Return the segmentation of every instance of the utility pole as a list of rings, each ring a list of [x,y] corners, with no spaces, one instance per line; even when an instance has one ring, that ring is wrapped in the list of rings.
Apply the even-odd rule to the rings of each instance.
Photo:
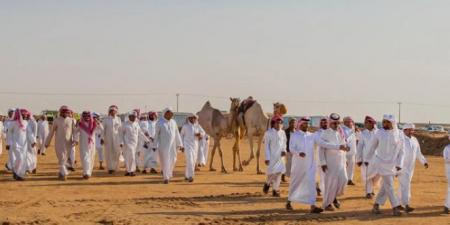
[[[399,116],[398,119],[398,123],[401,123],[401,107],[402,103],[400,102],[398,102],[398,112]]]
[[[179,98],[180,94],[178,92],[176,95],[176,109],[178,113],[179,111]]]

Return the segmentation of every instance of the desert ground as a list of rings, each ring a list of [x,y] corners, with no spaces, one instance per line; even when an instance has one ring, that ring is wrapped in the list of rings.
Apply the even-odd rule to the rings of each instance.
[[[27,180],[22,182],[13,181],[11,175],[2,168],[0,172],[0,224],[198,224],[318,224],[365,224],[369,223],[384,224],[450,224],[450,216],[441,214],[447,186],[442,157],[428,156],[430,167],[427,171],[418,163],[412,186],[413,197],[411,206],[416,207],[416,212],[398,217],[392,217],[389,203],[383,207],[383,215],[371,215],[372,200],[363,199],[363,187],[360,182],[359,169],[356,174],[357,185],[346,188],[346,194],[340,198],[342,202],[342,209],[334,212],[327,212],[320,215],[312,215],[308,213],[309,206],[294,204],[295,211],[290,212],[284,209],[288,188],[287,182],[282,185],[282,198],[276,198],[264,195],[261,191],[265,176],[256,174],[254,161],[242,172],[232,172],[232,140],[225,140],[223,145],[227,174],[221,174],[218,158],[214,161],[218,172],[210,172],[205,168],[198,172],[193,184],[184,181],[184,154],[179,154],[174,180],[168,185],[164,185],[160,175],[139,175],[135,177],[123,177],[123,170],[115,175],[109,175],[104,171],[95,170],[94,177],[87,181],[82,179],[79,164],[76,172],[72,173],[67,182],[57,181],[57,166],[53,147],[48,150],[47,156],[39,156],[38,174],[29,176]],[[247,143],[242,141],[242,159],[248,158],[249,153]],[[4,165],[8,153],[4,150],[0,158],[0,164]],[[318,204],[322,203],[319,197]]]

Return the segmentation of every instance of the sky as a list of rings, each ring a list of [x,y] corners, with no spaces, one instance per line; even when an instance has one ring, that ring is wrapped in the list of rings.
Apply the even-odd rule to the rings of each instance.
[[[218,109],[228,110],[230,103],[229,97],[245,98],[251,95],[261,103],[266,112],[272,111],[272,103],[278,101],[287,105],[290,115],[327,115],[333,112],[352,116],[359,122],[368,114],[380,119],[384,113],[392,113],[398,116],[398,102],[401,102],[401,122],[450,122],[450,22],[450,1],[381,0],[377,1],[352,0],[272,1],[231,0],[223,1],[210,0],[206,1],[183,0],[177,1],[97,1],[93,0],[61,1],[0,1],[0,113],[11,107],[25,107],[38,114],[42,109],[55,109],[64,104],[78,111],[87,110],[105,113],[109,105],[117,104],[123,113],[135,108],[158,111],[168,106],[176,108],[176,93],[180,93],[179,110],[185,112],[197,112],[208,99]]]

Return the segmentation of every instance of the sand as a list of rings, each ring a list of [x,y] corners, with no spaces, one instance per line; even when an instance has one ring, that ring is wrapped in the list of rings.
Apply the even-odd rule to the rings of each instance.
[[[335,212],[329,212],[319,215],[308,214],[308,206],[294,204],[295,211],[289,212],[284,209],[288,187],[286,183],[282,185],[281,198],[272,198],[261,193],[265,175],[256,175],[254,160],[243,172],[232,172],[231,140],[225,140],[224,145],[225,162],[229,173],[209,172],[204,167],[197,175],[193,184],[185,182],[183,177],[184,165],[183,153],[179,155],[175,176],[170,185],[164,185],[160,175],[141,175],[134,177],[123,177],[123,170],[112,177],[104,171],[95,170],[94,178],[87,181],[81,179],[79,164],[76,172],[71,174],[67,182],[61,182],[56,179],[57,169],[54,148],[49,149],[47,156],[39,156],[38,175],[32,175],[24,182],[13,181],[11,174],[2,169],[0,173],[0,224],[198,224],[331,224],[365,224],[369,223],[384,224],[450,224],[450,216],[441,214],[447,186],[442,157],[428,156],[431,168],[426,170],[418,164],[412,186],[413,190],[412,206],[418,208],[414,213],[400,217],[392,217],[389,204],[383,207],[383,215],[372,215],[370,211],[373,202],[363,198],[363,187],[360,182],[358,169],[356,175],[356,186],[347,188],[345,196],[341,197],[342,209]],[[242,144],[242,158],[246,159],[249,153],[246,141]],[[6,161],[7,153],[6,150],[0,158],[2,166]],[[221,168],[216,160],[216,168]]]

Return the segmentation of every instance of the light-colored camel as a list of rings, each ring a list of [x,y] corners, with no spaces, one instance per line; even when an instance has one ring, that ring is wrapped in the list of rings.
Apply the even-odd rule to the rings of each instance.
[[[250,155],[248,159],[243,161],[242,164],[246,166],[255,158],[254,139],[256,135],[257,141],[256,156],[257,164],[256,168],[257,174],[264,174],[260,169],[260,159],[261,147],[264,136],[265,131],[268,129],[270,124],[269,117],[263,110],[261,105],[257,102],[254,102],[252,106],[248,108],[242,117],[239,116],[238,108],[241,103],[239,98],[230,98],[231,102],[230,113],[230,117],[236,119],[238,125],[241,129],[235,129],[239,131],[238,133],[245,133],[249,141],[250,149]],[[280,103],[274,103],[274,114],[272,115],[277,115],[281,116],[287,113],[287,110],[284,104]],[[238,154],[238,158],[240,159],[239,154],[239,137],[236,141],[235,145],[237,149],[233,151]]]
[[[226,116],[219,110],[212,107],[210,102],[208,100],[197,114],[198,116],[198,121],[208,135],[214,140],[214,144],[212,150],[210,162],[210,171],[216,171],[213,167],[213,163],[216,149],[218,149],[221,162],[221,171],[226,174],[227,172],[224,166],[223,158],[223,154],[220,142],[222,138],[227,136],[230,132],[234,134],[235,139],[237,139],[233,147],[233,151],[238,150],[239,138],[239,134],[237,133],[235,134],[237,126],[233,125],[234,120],[230,116]],[[239,157],[239,168],[236,168],[235,162],[232,169],[241,171],[243,170],[242,165]],[[234,151],[234,157],[236,154]]]

